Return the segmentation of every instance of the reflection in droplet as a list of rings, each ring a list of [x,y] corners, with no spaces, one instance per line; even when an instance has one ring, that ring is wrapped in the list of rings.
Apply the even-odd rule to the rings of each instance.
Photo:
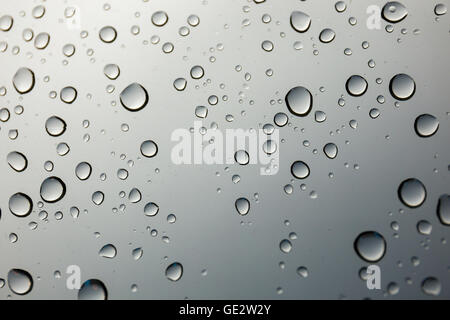
[[[144,87],[137,83],[132,83],[125,88],[120,94],[120,101],[124,108],[130,111],[134,112],[138,111],[142,109],[147,105],[149,97],[147,92]]]
[[[386,250],[386,241],[382,235],[374,231],[368,231],[360,234],[356,239],[354,243],[354,248],[359,257],[368,262],[376,262],[382,259],[385,254]]]
[[[238,213],[243,216],[243,215],[247,215],[250,209],[250,203],[248,199],[244,198],[240,198],[235,201],[235,207]]]
[[[30,92],[33,88],[35,83],[35,77],[33,71],[27,68],[23,67],[23,68],[18,69],[14,76],[12,81],[14,87],[18,93],[23,94]]]
[[[19,269],[11,269],[8,273],[7,277],[8,281],[8,285],[11,291],[16,294],[19,295],[24,295],[28,293],[32,290],[33,285],[33,281],[32,277],[27,271]]]
[[[99,280],[95,279],[91,279],[84,282],[78,292],[78,300],[107,300],[108,294],[107,295],[107,290],[104,284]]]
[[[426,189],[422,182],[415,178],[411,178],[406,180],[401,183],[398,189],[398,196],[402,203],[409,207],[414,208],[418,207],[422,205],[426,198],[427,192],[426,194]]]
[[[303,12],[297,11],[295,11],[291,13],[290,20],[291,25],[294,30],[301,33],[306,32],[309,28],[311,24],[311,19],[309,15]]]
[[[313,101],[312,95],[309,90],[301,86],[299,86],[291,89],[287,94],[285,98],[286,103],[289,110],[294,115],[303,117],[307,115],[310,111],[312,107]]]
[[[11,196],[9,200],[9,208],[12,214],[19,217],[24,217],[28,216],[31,212],[33,208],[33,204],[31,199],[28,195],[19,192]]]
[[[415,94],[416,86],[414,81],[409,75],[403,74],[397,74],[391,79],[389,87],[391,93],[393,97],[399,100],[408,100]]]
[[[10,152],[7,156],[7,161],[10,167],[14,170],[18,172],[22,172],[23,171],[27,168],[28,162],[27,158],[22,153],[15,151],[14,152]]]
[[[418,116],[415,121],[414,126],[416,133],[421,137],[430,137],[434,135],[437,131],[439,127],[439,122],[435,116],[428,114],[423,114],[419,116]]]
[[[172,281],[178,281],[182,276],[183,272],[183,268],[182,264],[178,263],[179,262],[175,262],[173,263],[167,267],[165,274],[167,278],[168,279]]]
[[[295,161],[291,166],[291,172],[294,177],[298,179],[304,179],[308,177],[310,173],[310,171],[309,167],[305,162],[301,161]]]

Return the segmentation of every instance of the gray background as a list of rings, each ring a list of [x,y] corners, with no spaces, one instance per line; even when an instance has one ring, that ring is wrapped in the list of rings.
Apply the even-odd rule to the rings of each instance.
[[[26,269],[34,278],[34,289],[24,297],[12,294],[7,285],[0,289],[0,298],[75,299],[78,291],[65,289],[65,269],[72,263],[81,267],[83,281],[96,277],[105,283],[110,299],[196,299],[417,298],[430,298],[421,292],[421,281],[430,275],[439,279],[443,287],[439,298],[450,298],[448,227],[441,225],[435,213],[439,195],[450,192],[449,105],[449,13],[435,20],[434,1],[401,1],[408,7],[408,17],[394,26],[394,31],[374,30],[366,28],[367,5],[384,5],[384,1],[347,1],[347,11],[337,14],[333,1],[268,0],[258,5],[246,0],[152,0],[108,1],[112,8],[105,12],[102,1],[45,1],[46,13],[42,19],[33,19],[31,11],[40,1],[1,1],[0,15],[9,14],[15,19],[12,30],[0,33],[0,40],[9,43],[6,52],[0,52],[0,83],[8,92],[0,98],[0,107],[7,107],[12,115],[8,122],[0,124],[0,206],[2,213],[0,224],[0,277],[5,279],[10,268]],[[274,176],[259,176],[259,166],[175,166],[170,159],[172,130],[193,127],[195,106],[206,105],[210,94],[229,98],[210,108],[205,127],[214,122],[221,128],[255,128],[273,121],[273,115],[280,111],[289,114],[289,125],[280,129],[280,171]],[[387,241],[387,253],[380,262],[383,290],[369,291],[357,272],[367,264],[356,255],[352,245],[359,232],[376,229]],[[38,219],[39,186],[51,174],[59,177],[68,185],[65,199],[43,207],[49,214],[48,222]],[[283,96],[296,85],[306,86],[314,96],[313,110],[307,118],[298,118],[288,113]],[[427,199],[419,209],[405,208],[397,198],[397,186],[409,176],[420,179],[427,188]],[[140,112],[130,113],[119,104],[120,91],[134,81],[142,84],[151,96],[148,106]],[[397,73],[411,74],[418,88],[414,97],[396,107],[388,89],[389,81]],[[27,194],[34,200],[34,211],[26,218],[17,218],[8,211],[8,197],[19,191]],[[12,76],[23,65],[35,71],[36,85],[30,93],[20,96],[12,86]],[[439,131],[429,139],[419,138],[414,131],[414,119],[422,113],[432,113],[440,122]],[[307,162],[312,173],[305,181],[293,180],[294,194],[286,196],[282,187],[291,182],[290,164],[298,159]],[[363,75],[370,84],[366,95],[356,98],[347,95],[344,82],[353,74]],[[313,19],[307,33],[297,34],[288,23],[292,10],[306,11]],[[51,42],[44,51],[21,39],[24,28],[50,33]],[[54,139],[45,132],[45,120],[53,114],[65,119],[68,127],[64,135]],[[15,173],[6,162],[6,154],[17,149],[30,160],[27,171]],[[58,92],[67,85],[77,88],[79,98],[70,106],[48,96],[51,90]],[[76,4],[81,18],[81,29],[69,29],[65,23],[64,8]],[[139,145],[148,138],[157,142],[160,151],[154,159],[141,159]],[[175,260],[183,264],[184,274],[180,281],[170,282],[164,275],[166,267]],[[88,161],[94,169],[90,180],[81,183],[73,172],[80,161]],[[185,38],[177,33],[191,13],[200,16],[200,24]],[[99,41],[98,32],[105,25],[113,25],[119,34],[112,45]],[[240,217],[233,206],[236,198],[244,196],[252,201],[249,215]],[[168,12],[169,23],[161,28],[153,26],[149,17],[158,9]],[[102,75],[106,63],[118,63],[122,75],[114,82]],[[119,196],[119,191],[129,192],[134,186],[142,191],[143,199],[136,205]],[[112,260],[99,257],[98,250],[107,243],[115,244],[119,254]],[[298,236],[289,255],[280,251],[278,244],[294,231]],[[339,148],[338,158],[330,161],[321,150],[326,142],[335,142]],[[336,38],[331,44],[322,44],[317,37],[326,26],[336,31]],[[431,236],[419,235],[416,223],[424,218],[434,225]],[[142,213],[145,203],[152,201],[161,206],[157,217],[147,217]],[[196,64],[204,67],[205,75],[200,81],[189,78],[189,69]],[[172,82],[180,76],[189,80],[187,90],[177,93]],[[91,194],[99,189],[105,193],[105,202],[99,207],[92,204]],[[56,144],[67,141],[72,151],[65,157],[57,156]],[[66,59],[61,48],[69,42],[77,46],[75,55]],[[390,297],[384,291],[392,280],[401,287],[398,295]],[[329,118],[323,123],[314,122],[314,111],[323,109]],[[126,168],[131,175],[124,182],[115,177],[118,168]],[[275,49],[269,53],[260,49],[262,40],[272,40]],[[145,255],[135,262],[130,251],[141,246]],[[303,279],[295,272],[298,266],[307,266],[310,275]],[[372,107],[380,108],[381,116],[373,121],[367,114]],[[160,47],[169,40],[176,49],[165,55]],[[84,211],[74,220],[68,212],[73,205]],[[48,174],[43,167],[46,160],[54,161],[55,170]],[[19,129],[19,137],[14,141],[7,138],[9,129]],[[162,40],[157,45],[142,43],[157,34]],[[12,111],[17,104],[23,105],[25,112],[19,116]],[[111,208],[126,204],[126,211],[114,214]],[[165,218],[173,212],[178,220],[170,225]],[[410,260],[412,256],[420,257],[421,264],[415,268]],[[267,12],[273,20],[265,25],[260,19]],[[7,239],[12,231],[20,238],[14,244]],[[238,185],[230,181],[233,173],[242,176]],[[399,222],[398,239],[389,224]],[[303,50],[295,51],[293,42],[302,40]],[[157,238],[150,235],[146,226],[159,230]],[[141,28],[136,37],[129,31],[134,24]],[[57,222],[54,213],[61,210],[65,218]],[[347,100],[343,108],[336,104],[341,95]],[[348,122],[357,119],[358,129],[350,129]],[[234,123],[225,122],[226,114],[234,114]],[[107,84],[116,86],[112,95],[106,92]],[[352,27],[347,20],[355,16],[359,22]],[[376,68],[368,68],[367,60],[375,59]],[[377,104],[377,95],[385,96],[385,104]],[[272,78],[264,75],[267,68],[275,70]],[[366,39],[371,45],[366,51],[360,44]],[[34,231],[27,226],[30,221],[39,223]],[[121,132],[123,122],[130,126],[129,132]],[[243,77],[247,71],[253,76],[248,83]],[[313,189],[319,196],[315,200],[308,196]],[[86,130],[81,124],[86,118],[91,124]],[[162,235],[170,236],[170,244],[162,242]],[[62,278],[55,279],[54,270],[61,270]],[[90,32],[86,39],[79,37],[82,30]],[[343,54],[345,48],[353,49],[350,57]],[[18,55],[11,54],[14,46],[21,48]],[[131,292],[131,284],[138,284],[138,292]],[[244,19],[252,21],[248,27],[241,26]],[[107,181],[100,181],[100,173],[106,173]],[[269,104],[270,99],[281,99],[281,103]],[[380,86],[374,82],[378,77],[384,80]],[[280,260],[287,264],[283,271],[279,266]],[[242,65],[242,72],[236,72],[235,65]],[[404,281],[408,276],[414,282],[410,285]],[[311,142],[309,148],[302,145],[304,140]],[[88,48],[95,51],[91,57],[87,55]],[[300,189],[300,183],[306,183],[306,191]],[[87,132],[91,141],[82,141]],[[132,169],[126,163],[134,160]]]

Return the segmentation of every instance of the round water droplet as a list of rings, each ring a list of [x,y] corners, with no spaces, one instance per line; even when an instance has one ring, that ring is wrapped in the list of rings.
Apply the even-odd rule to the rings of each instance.
[[[309,114],[312,107],[313,99],[311,94],[309,90],[301,86],[299,86],[291,89],[287,94],[285,98],[286,103],[289,110],[294,115],[303,117]]]
[[[338,150],[337,146],[333,143],[328,143],[324,146],[323,150],[325,154],[328,158],[332,159],[336,158],[337,154],[338,154]]]
[[[50,36],[48,33],[42,32],[44,33],[40,33],[35,37],[34,44],[35,48],[41,50],[45,49],[48,45],[50,41]]]
[[[197,106],[195,110],[195,115],[199,118],[206,118],[208,113],[208,109],[204,106]]]
[[[123,107],[128,110],[134,112],[138,111],[142,109],[147,105],[149,97],[147,92],[144,87],[137,83],[132,83],[124,89],[120,94],[120,100]]]
[[[292,245],[290,241],[286,239],[285,239],[281,241],[279,245],[280,249],[283,253],[289,253],[292,249]]]
[[[309,272],[307,268],[303,266],[301,266],[297,268],[297,274],[301,276],[303,278],[307,278],[309,276]]]
[[[360,96],[364,94],[367,90],[368,86],[367,81],[362,77],[358,75],[353,75],[347,80],[346,84],[346,88],[348,93],[353,96]]]
[[[437,209],[437,214],[440,221],[443,225],[450,226],[450,195],[444,194],[439,199]]]
[[[165,274],[167,278],[168,279],[172,281],[178,281],[182,276],[183,272],[183,268],[182,264],[178,263],[179,262],[175,262],[173,263],[167,267]]]
[[[402,21],[408,14],[406,7],[402,4],[396,1],[391,1],[393,2],[387,2],[384,6],[382,10],[382,17],[387,21],[392,23],[396,23]]]
[[[437,278],[433,277],[429,277],[425,279],[424,279],[421,286],[422,290],[426,295],[435,296],[439,296],[441,291],[441,284],[439,280]]]
[[[266,40],[262,42],[261,46],[263,50],[267,52],[271,52],[274,48],[274,46],[272,42],[268,40]]]
[[[86,180],[90,177],[92,170],[92,168],[90,164],[86,162],[81,162],[76,166],[75,173],[79,180]]]
[[[390,89],[391,95],[395,98],[399,100],[407,100],[411,98],[415,93],[416,87],[414,80],[408,75],[404,74],[397,74],[391,79],[389,87]]]
[[[18,69],[14,76],[12,80],[14,87],[18,93],[23,94],[30,92],[33,88],[35,83],[35,77],[33,71],[27,68],[23,67],[23,68]]]
[[[111,259],[115,257],[117,253],[117,250],[115,246],[111,244],[107,244],[101,248],[99,252],[99,255],[102,257]]]
[[[24,217],[28,216],[31,212],[33,208],[33,204],[31,198],[25,194],[20,192],[11,196],[9,200],[9,208],[11,213],[18,217]]]
[[[70,57],[74,55],[76,50],[74,45],[72,44],[65,44],[62,50],[63,53],[66,57]]]
[[[304,179],[308,177],[310,173],[310,171],[309,167],[305,162],[301,161],[295,161],[291,166],[291,172],[294,177],[298,179]]]
[[[151,19],[152,23],[156,26],[161,27],[165,25],[168,21],[168,16],[166,12],[162,11],[157,11],[152,15]]]
[[[337,12],[341,13],[345,11],[347,7],[344,1],[339,1],[335,3],[335,8]]]
[[[49,177],[42,182],[40,189],[40,195],[41,197],[45,202],[52,203],[56,202],[60,200],[64,197],[66,192],[66,188],[65,184],[60,178],[56,177]]]
[[[12,27],[14,22],[13,18],[9,15],[4,15],[0,17],[0,30],[5,31],[3,32],[9,31]]]
[[[187,21],[190,26],[194,27],[198,26],[200,22],[200,18],[196,15],[190,15],[187,19]]]
[[[156,143],[154,141],[150,140],[146,140],[141,144],[140,149],[142,155],[148,158],[151,158],[155,156],[158,152],[158,147]]]
[[[104,193],[100,191],[97,191],[93,193],[92,198],[93,203],[99,206],[100,205],[103,203],[104,199]]]
[[[290,19],[290,23],[293,29],[298,32],[302,33],[307,31],[309,28],[311,24],[311,19],[309,15],[303,12],[299,11],[295,11],[291,13]]]
[[[10,152],[7,156],[7,161],[10,167],[14,170],[18,172],[22,172],[23,171],[27,168],[28,162],[27,158],[22,153],[15,151],[14,152]]]
[[[8,285],[11,291],[16,294],[19,295],[24,295],[28,293],[32,290],[33,285],[33,281],[32,277],[27,271],[19,269],[11,269],[8,273],[7,277],[8,281]]]
[[[281,127],[285,126],[288,122],[288,117],[285,113],[281,112],[279,113],[277,113],[274,117],[274,122],[277,126]]]
[[[241,165],[246,165],[249,163],[250,159],[249,154],[244,150],[239,150],[235,152],[234,158],[237,163]]]
[[[419,116],[418,116],[415,121],[414,126],[416,133],[421,137],[430,137],[434,135],[437,131],[439,127],[439,122],[435,116],[428,114],[423,114]]]
[[[336,35],[334,31],[334,30],[327,28],[322,30],[319,36],[319,40],[324,43],[329,43],[334,40],[334,39]]]
[[[152,202],[148,203],[147,203],[144,208],[144,214],[147,216],[155,216],[159,211],[159,206],[156,204]]]
[[[411,178],[406,180],[401,183],[398,189],[398,194],[399,198],[403,204],[409,207],[414,208],[418,207],[422,205],[426,198],[426,189],[422,182],[415,178]]]
[[[177,78],[174,82],[173,84],[175,89],[178,91],[182,91],[186,89],[187,84],[187,80],[184,78]]]
[[[45,126],[47,133],[51,136],[55,137],[60,136],[65,132],[66,128],[66,124],[64,120],[56,116],[51,116],[53,117],[48,118],[45,124]]]
[[[100,39],[105,43],[111,43],[116,39],[117,35],[117,31],[111,26],[105,26],[100,30],[99,35]]]
[[[78,300],[107,300],[108,294],[107,295],[107,290],[104,284],[99,280],[95,279],[91,279],[84,282],[78,292]]]
[[[64,87],[60,92],[60,99],[64,102],[68,104],[70,104],[74,102],[77,96],[77,92],[75,88],[68,86],[69,87]]]
[[[265,141],[262,147],[264,152],[269,155],[270,155],[276,152],[277,148],[277,145],[275,141],[273,140],[268,140],[266,141]]]
[[[118,78],[120,74],[120,69],[118,65],[114,64],[106,64],[104,68],[104,75],[111,80],[114,80]]]
[[[192,67],[190,71],[190,74],[193,79],[199,79],[203,77],[204,73],[204,69],[200,66],[197,65],[197,66]]]
[[[447,13],[447,9],[446,5],[441,3],[442,4],[437,4],[434,9],[435,14],[439,16],[439,15],[443,15]]]
[[[128,198],[131,203],[138,203],[142,198],[141,192],[136,188],[133,188],[130,192]]]
[[[250,209],[250,203],[248,199],[244,198],[240,198],[235,201],[235,207],[238,213],[243,216],[248,214],[248,213]]]
[[[432,231],[432,225],[429,221],[423,220],[422,220],[417,223],[417,230],[420,234],[425,235],[430,235]]]
[[[360,234],[356,239],[354,243],[354,248],[359,257],[364,260],[368,262],[376,262],[382,259],[385,254],[386,250],[386,241],[382,235],[374,231],[368,231]]]

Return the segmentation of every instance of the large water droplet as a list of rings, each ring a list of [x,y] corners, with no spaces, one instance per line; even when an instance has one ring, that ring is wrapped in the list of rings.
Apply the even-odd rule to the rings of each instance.
[[[3,32],[9,31],[12,27],[14,22],[13,18],[9,15],[2,15],[4,16],[0,17],[0,30],[5,31]]]
[[[334,31],[334,30],[327,28],[322,30],[319,36],[319,40],[324,43],[328,43],[334,40],[334,39],[336,35]]]
[[[183,268],[182,264],[178,263],[179,262],[175,262],[173,263],[167,267],[165,274],[167,278],[168,279],[172,281],[178,281],[182,276],[183,272]]]
[[[234,158],[237,163],[241,165],[246,165],[249,163],[250,159],[248,152],[244,150],[239,150],[235,152]]]
[[[100,205],[103,203],[104,199],[104,193],[100,191],[97,191],[93,193],[92,198],[93,203],[99,206]]]
[[[409,207],[414,208],[418,207],[423,204],[426,198],[426,189],[422,182],[415,178],[411,178],[406,180],[401,183],[398,189],[398,196],[402,203]]]
[[[136,188],[133,188],[130,192],[128,198],[131,203],[138,203],[142,198],[141,192]]]
[[[35,48],[41,50],[45,49],[48,45],[50,41],[50,36],[48,33],[42,32],[43,33],[39,33],[35,38],[34,43]]]
[[[421,286],[424,293],[431,296],[439,296],[441,291],[441,284],[439,280],[437,278],[433,277],[429,277],[425,279],[424,279]]]
[[[60,92],[60,99],[64,102],[68,104],[70,104],[74,102],[77,96],[77,92],[75,88],[68,86],[69,87],[64,87]]]
[[[416,133],[421,137],[430,137],[434,135],[437,131],[439,127],[439,122],[435,116],[428,114],[422,114],[416,118],[414,126]]]
[[[408,75],[404,74],[397,74],[391,79],[390,84],[390,91],[393,97],[399,100],[408,100],[414,95],[416,87],[414,80]]]
[[[366,261],[371,262],[376,262],[382,259],[386,251],[386,241],[382,235],[374,231],[368,231],[360,234],[356,239],[354,243],[354,248],[359,257]]]
[[[235,207],[237,211],[240,215],[247,215],[250,209],[250,203],[248,199],[244,198],[240,198],[235,201]]]
[[[437,209],[437,214],[440,221],[443,225],[450,226],[450,195],[444,194],[439,199]]]
[[[117,35],[117,31],[111,26],[106,26],[102,28],[99,33],[99,36],[102,41],[106,43],[111,43],[116,39]]]
[[[104,72],[105,76],[111,80],[114,80],[118,78],[120,74],[120,70],[117,64],[107,64],[104,68]]]
[[[158,147],[156,143],[154,141],[150,140],[146,140],[141,144],[140,149],[142,155],[148,158],[151,158],[155,156],[158,152]]]
[[[78,299],[81,300],[107,300],[108,294],[107,295],[107,290],[104,284],[99,280],[95,279],[91,279],[86,281],[85,281],[81,287],[78,292]]]
[[[7,160],[10,167],[14,170],[18,172],[22,172],[23,171],[27,168],[28,162],[27,158],[22,153],[15,151],[14,152],[10,152],[7,156]]]
[[[283,253],[288,253],[292,250],[292,246],[291,242],[287,239],[285,239],[281,241],[279,245],[280,249]]]
[[[53,117],[48,118],[45,124],[45,127],[48,134],[55,137],[62,135],[65,132],[66,128],[66,124],[64,120],[56,116],[51,116]]]
[[[328,143],[324,146],[323,150],[325,154],[328,158],[332,159],[336,158],[337,154],[338,154],[338,150],[337,146],[333,143]]]
[[[159,211],[159,206],[156,204],[152,202],[148,203],[147,203],[144,208],[144,214],[147,216],[155,216]]]
[[[24,295],[28,293],[32,290],[33,285],[33,281],[32,277],[27,271],[19,269],[11,269],[8,273],[7,280],[8,278],[8,285],[11,291],[16,294],[20,295]]]
[[[291,13],[290,20],[291,25],[295,31],[302,33],[307,31],[309,28],[311,24],[311,19],[309,15],[303,12],[297,11],[295,11]]]
[[[299,86],[291,89],[287,94],[285,98],[286,103],[289,110],[294,115],[303,117],[307,115],[310,111],[312,107],[313,99],[311,94],[309,90],[301,86]]]
[[[310,171],[309,167],[305,162],[301,161],[295,161],[291,166],[291,172],[294,177],[298,179],[304,179],[308,177],[310,173]]]
[[[86,162],[81,162],[76,166],[75,173],[77,177],[81,180],[86,180],[90,177],[92,170],[92,168],[90,164]]]
[[[19,217],[24,217],[28,216],[31,212],[33,207],[33,204],[31,199],[28,195],[19,192],[11,196],[9,200],[9,208],[12,214]]]
[[[130,111],[134,112],[138,111],[142,109],[147,105],[149,97],[147,92],[144,87],[137,83],[132,83],[124,89],[120,94],[120,100],[123,107]]]
[[[168,16],[166,12],[162,11],[156,11],[156,12],[152,14],[151,20],[154,25],[160,27],[164,26],[168,21]]]
[[[41,197],[45,202],[52,203],[56,202],[60,200],[64,197],[66,192],[66,188],[65,184],[60,178],[56,177],[49,177],[42,182],[40,189],[40,195]]]
[[[358,75],[353,75],[347,80],[346,84],[346,88],[348,93],[353,96],[360,96],[364,94],[367,90],[368,86],[367,81],[362,77]]]
[[[406,7],[402,4],[396,1],[392,1],[385,4],[382,10],[382,17],[387,21],[392,23],[396,23],[399,22],[405,18],[408,14]]]
[[[14,88],[15,88],[18,93],[23,94],[30,92],[33,88],[35,83],[35,77],[33,71],[27,68],[23,67],[19,69],[18,69],[14,76],[12,80]]]
[[[111,244],[106,244],[100,249],[99,254],[102,257],[111,259],[115,257],[117,253],[117,250],[115,246]]]

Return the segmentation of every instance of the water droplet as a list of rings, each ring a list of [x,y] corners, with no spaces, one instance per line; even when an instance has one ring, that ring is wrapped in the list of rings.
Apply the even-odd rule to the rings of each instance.
[[[131,203],[138,203],[142,198],[141,192],[136,188],[133,188],[130,192],[128,198]]]
[[[66,124],[64,120],[56,116],[51,116],[53,117],[48,118],[45,124],[45,126],[47,133],[51,136],[56,137],[61,135],[65,132],[66,128]]]
[[[111,80],[114,80],[118,78],[120,74],[120,69],[118,65],[114,64],[106,64],[104,68],[104,75]]]
[[[39,6],[35,6],[32,11],[32,16],[37,19],[39,19],[43,17],[46,11],[44,6],[42,5],[37,5]]]
[[[111,244],[106,244],[100,249],[99,254],[102,257],[111,259],[115,257],[117,253],[117,250],[115,246]]]
[[[345,11],[347,7],[344,1],[339,1],[335,3],[335,8],[337,12],[341,13]]]
[[[323,150],[325,154],[328,158],[332,159],[336,158],[337,154],[338,154],[338,150],[337,146],[333,143],[328,143],[324,146]]]
[[[64,197],[66,192],[66,188],[65,184],[60,178],[56,177],[49,177],[42,182],[40,189],[40,195],[41,197],[45,202],[52,203],[56,202],[60,200]]]
[[[184,78],[178,78],[174,81],[173,85],[174,87],[177,91],[182,91],[186,89],[187,84],[187,80]]]
[[[203,77],[204,73],[204,69],[200,66],[197,65],[197,66],[192,67],[190,71],[190,74],[193,79],[199,79]]]
[[[268,40],[266,40],[262,42],[261,46],[263,50],[267,52],[271,52],[274,48],[274,46],[272,42]]]
[[[319,40],[324,43],[329,43],[334,40],[334,39],[336,35],[335,32],[331,29],[327,28],[322,30],[319,36]]]
[[[359,257],[364,260],[368,262],[376,262],[382,259],[385,254],[386,250],[386,241],[382,235],[374,231],[367,231],[360,234],[356,239],[354,243],[354,248]]]
[[[14,152],[10,152],[7,156],[7,160],[10,167],[14,170],[18,172],[22,172],[23,171],[27,168],[28,162],[27,158],[22,153],[15,151]]]
[[[421,286],[422,290],[426,295],[435,296],[439,296],[441,291],[441,284],[439,280],[437,278],[433,277],[429,277],[425,279],[424,279]]]
[[[275,141],[273,140],[268,140],[266,141],[265,141],[262,147],[264,152],[269,155],[270,155],[276,152],[277,148],[277,145]]]
[[[183,272],[183,268],[182,264],[178,263],[179,262],[175,262],[173,263],[167,267],[165,274],[167,278],[168,279],[172,281],[178,281],[182,276]]]
[[[240,198],[235,201],[235,207],[238,213],[243,216],[248,214],[250,209],[250,203],[248,199],[244,198]]]
[[[294,30],[301,33],[306,32],[309,28],[311,24],[311,19],[309,15],[303,12],[299,11],[295,11],[291,13],[290,20],[291,25]]]
[[[151,158],[155,156],[158,152],[158,147],[156,143],[154,141],[150,140],[146,140],[141,144],[140,149],[142,155],[148,158]]]
[[[404,74],[398,74],[391,79],[389,87],[390,87],[390,91],[393,97],[399,100],[408,100],[414,95],[416,87],[414,80],[408,75]]]
[[[147,92],[144,87],[137,83],[132,83],[125,88],[120,94],[120,101],[124,108],[130,111],[134,112],[138,111],[142,109],[147,105],[149,97]]]
[[[437,209],[437,214],[440,221],[443,225],[450,226],[450,195],[444,194],[439,199]]]
[[[313,99],[311,94],[309,90],[301,86],[299,86],[291,89],[287,94],[285,98],[286,103],[289,110],[294,115],[303,117],[309,114],[312,107]]]
[[[288,122],[288,117],[285,113],[281,112],[278,112],[274,117],[274,122],[277,126],[281,127],[285,126]]]
[[[321,111],[316,111],[315,114],[315,121],[319,123],[323,122],[325,121],[327,117],[325,112]]]
[[[419,116],[418,116],[415,121],[414,126],[416,133],[421,137],[430,137],[434,135],[437,131],[439,127],[439,122],[435,116],[428,114],[423,114]]]
[[[187,21],[190,26],[194,27],[198,26],[200,22],[200,18],[196,15],[190,15],[187,19]]]
[[[35,38],[34,43],[35,48],[41,50],[45,49],[48,45],[50,41],[50,36],[48,33],[42,32],[43,33],[39,33]]]
[[[304,179],[308,177],[310,173],[310,171],[309,167],[305,162],[301,161],[295,161],[291,166],[291,172],[294,177],[298,179]]]
[[[33,204],[31,198],[25,194],[19,192],[10,197],[9,202],[9,208],[12,214],[13,214],[18,217],[24,217],[28,216],[31,212],[33,208]]]
[[[90,164],[86,162],[81,162],[76,166],[75,173],[79,180],[86,180],[90,177],[92,170],[92,168]]]
[[[285,253],[289,253],[292,249],[292,245],[290,241],[286,239],[285,239],[281,241],[279,245],[281,251]]]
[[[249,154],[244,150],[239,150],[235,152],[234,158],[237,163],[241,165],[246,165],[249,163],[250,159]]]
[[[18,93],[23,94],[30,92],[33,88],[35,83],[35,79],[34,72],[31,70],[27,68],[23,67],[23,68],[18,69],[14,76],[13,75],[13,80],[12,80],[14,87]]]
[[[425,235],[430,235],[432,231],[432,225],[429,221],[423,220],[422,220],[417,223],[417,230],[420,234]]]
[[[297,268],[297,274],[301,276],[303,278],[307,278],[309,276],[309,272],[307,268],[303,266],[301,266]]]
[[[346,84],[346,88],[348,93],[353,96],[360,96],[364,94],[367,90],[368,86],[367,81],[362,77],[358,75],[353,75],[347,80]]]
[[[168,21],[168,16],[166,12],[162,11],[156,11],[156,12],[152,14],[151,20],[154,25],[160,27],[164,26]]]
[[[93,203],[99,206],[100,205],[103,203],[104,199],[104,193],[100,191],[97,191],[93,193],[92,198]]]
[[[159,206],[156,204],[152,202],[148,203],[147,203],[144,208],[144,214],[147,216],[156,216],[159,211]]]
[[[418,207],[422,205],[426,198],[426,189],[422,182],[415,178],[411,178],[406,180],[401,183],[398,189],[398,194],[399,198],[403,204],[409,207],[414,208]]]
[[[195,110],[195,115],[199,118],[206,118],[208,113],[208,109],[204,106],[197,106]]]
[[[19,269],[11,269],[8,273],[7,277],[8,281],[8,285],[11,291],[16,294],[19,295],[24,295],[28,293],[32,290],[33,285],[33,281],[32,277],[27,271]]]
[[[84,282],[78,292],[78,300],[107,300],[108,294],[107,295],[107,290],[104,284],[99,280],[95,279],[91,279]]]
[[[2,15],[4,16],[0,17],[0,30],[5,31],[3,32],[9,31],[12,27],[14,22],[13,18],[9,15]]]
[[[434,9],[435,14],[439,16],[442,15],[446,14],[447,12],[447,8],[445,4],[437,4]]]
[[[141,248],[135,248],[134,250],[133,248],[132,255],[133,259],[137,261],[138,260],[143,256],[143,249]]]
[[[64,87],[60,92],[60,99],[64,102],[68,104],[70,104],[74,102],[77,96],[77,92],[75,88],[68,86],[69,87]]]
[[[99,36],[102,41],[106,43],[111,43],[116,39],[117,35],[117,31],[111,26],[104,26],[99,32]]]
[[[396,1],[391,1],[393,2],[387,2],[384,6],[382,10],[382,17],[387,21],[392,23],[396,23],[402,21],[408,14],[406,7],[402,4]]]

